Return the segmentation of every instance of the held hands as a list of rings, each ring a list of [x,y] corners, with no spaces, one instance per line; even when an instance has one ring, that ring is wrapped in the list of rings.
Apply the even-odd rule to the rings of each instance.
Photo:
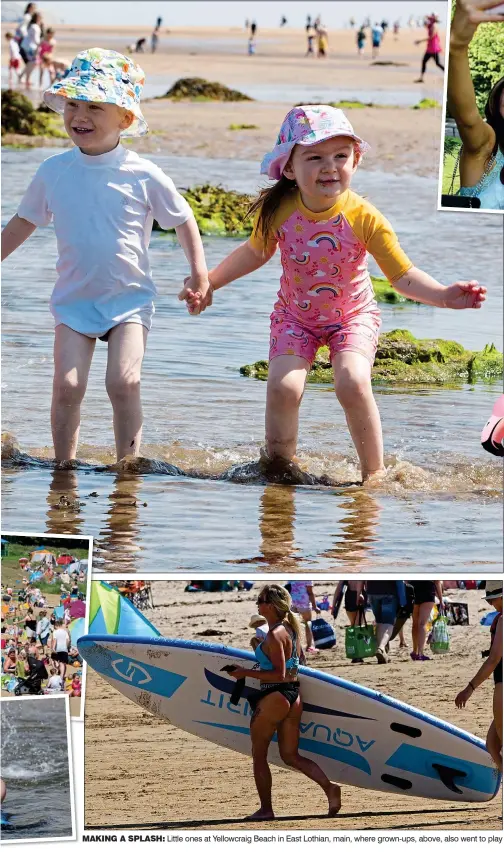
[[[197,277],[193,275],[184,278],[184,286],[178,295],[178,299],[186,302],[189,314],[198,315],[208,307],[212,305],[213,295],[213,290],[207,275]]]
[[[480,309],[486,298],[486,288],[479,285],[477,281],[473,280],[471,281],[458,281],[445,289],[443,300],[443,307],[457,310],[462,309]]]

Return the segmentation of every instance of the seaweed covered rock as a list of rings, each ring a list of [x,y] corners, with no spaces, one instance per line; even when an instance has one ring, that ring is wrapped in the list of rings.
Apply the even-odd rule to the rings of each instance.
[[[1,134],[19,134],[31,136],[41,135],[52,136],[62,136],[62,131],[54,126],[54,120],[58,118],[52,110],[50,116],[45,114],[45,110],[35,109],[31,101],[23,93],[8,89],[2,93],[1,112]]]
[[[503,368],[503,355],[492,345],[487,345],[482,351],[474,352],[467,350],[457,342],[439,339],[416,339],[409,331],[397,329],[380,336],[375,362],[372,372],[372,380],[377,383],[422,384],[433,384],[437,385],[459,381],[464,382],[472,382],[478,379],[496,379],[502,376]],[[329,349],[325,347],[319,349],[308,377],[308,382],[319,383],[332,383],[333,373],[329,358]],[[260,360],[253,364],[241,367],[240,374],[265,380],[268,373],[268,361]]]
[[[224,85],[217,82],[211,82],[199,77],[192,78],[183,78],[178,80],[167,92],[164,96],[157,96],[160,98],[169,98],[173,100],[200,100],[223,101],[252,101],[253,99],[237,90],[231,89]]]
[[[247,218],[247,211],[250,205],[251,199],[248,195],[226,190],[220,186],[213,186],[208,184],[181,191],[184,197],[191,206],[201,233],[209,235],[239,237],[248,237],[252,230],[252,218]],[[153,228],[160,231],[159,225],[155,220]]]

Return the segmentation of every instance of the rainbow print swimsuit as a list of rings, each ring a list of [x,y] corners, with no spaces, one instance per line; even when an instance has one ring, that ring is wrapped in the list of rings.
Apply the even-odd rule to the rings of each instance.
[[[367,266],[367,255],[369,251],[391,283],[399,279],[412,267],[412,263],[401,248],[391,225],[375,207],[351,190],[346,190],[330,209],[316,214],[305,207],[297,190],[280,205],[273,222],[268,247],[271,251],[280,245],[282,269],[278,298],[271,316],[270,360],[276,356],[290,354],[303,357],[311,364],[320,345],[329,344],[332,358],[338,351],[357,351],[373,362],[378,340],[380,316]],[[263,249],[263,243],[256,222],[250,241],[254,248]]]

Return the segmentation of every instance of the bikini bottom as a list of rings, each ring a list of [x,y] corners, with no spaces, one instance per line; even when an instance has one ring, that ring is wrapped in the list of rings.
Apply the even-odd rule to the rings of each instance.
[[[291,707],[299,696],[299,681],[291,682],[262,683],[260,689],[248,696],[247,700],[253,712],[255,712],[257,706],[262,699],[273,692],[279,692],[288,702]]]

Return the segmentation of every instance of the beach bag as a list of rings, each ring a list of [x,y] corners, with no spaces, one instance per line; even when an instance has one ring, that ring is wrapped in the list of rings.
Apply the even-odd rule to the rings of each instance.
[[[346,657],[350,659],[361,659],[374,656],[377,648],[376,637],[376,624],[371,625],[367,624],[364,609],[359,609],[359,624],[345,627],[345,647]],[[364,618],[364,624],[361,623]]]
[[[336,638],[334,630],[330,624],[323,618],[318,618],[311,621],[311,628],[314,640],[314,644],[317,649],[328,649],[334,647],[336,644]]]
[[[430,647],[433,653],[445,653],[449,651],[450,643],[447,617],[443,615],[439,615],[437,619],[433,623],[430,642]]]

